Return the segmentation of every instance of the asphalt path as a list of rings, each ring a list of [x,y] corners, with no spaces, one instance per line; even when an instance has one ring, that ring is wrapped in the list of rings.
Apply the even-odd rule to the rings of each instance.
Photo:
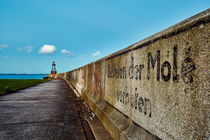
[[[60,80],[53,80],[48,82],[47,82],[22,90],[16,92],[8,95],[0,96],[0,140],[84,140],[89,139],[87,140],[95,139],[88,125],[81,117],[80,113],[75,105],[80,101],[75,95],[68,87],[64,81]]]

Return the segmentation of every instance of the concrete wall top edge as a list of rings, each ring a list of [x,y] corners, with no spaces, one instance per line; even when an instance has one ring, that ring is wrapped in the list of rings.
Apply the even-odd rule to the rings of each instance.
[[[132,50],[134,50],[139,49],[157,41],[161,39],[163,39],[176,35],[180,33],[188,30],[196,26],[210,22],[210,8],[206,10],[189,18],[178,23],[168,28],[150,36],[138,42],[133,44],[126,48],[114,53],[109,55],[103,58],[106,60],[110,59],[117,56],[124,54]]]
[[[133,139],[139,137],[147,131],[150,136],[154,136],[164,140],[187,139],[207,139],[210,137],[209,132],[209,90],[209,63],[210,59],[209,55],[210,45],[210,9],[207,10],[153,35],[126,48],[83,66],[65,73],[59,74],[58,76],[68,81],[81,97],[85,99],[99,118],[105,127],[115,139]],[[125,123],[123,122],[128,122],[128,128],[122,131],[120,129]],[[97,103],[102,101],[110,106],[100,105],[98,107]],[[121,118],[116,114],[122,113],[127,118]],[[132,127],[132,123],[136,123],[136,127]],[[143,128],[143,132],[137,128]],[[125,119],[127,121],[121,121]]]
[[[210,22],[210,8],[206,10],[178,23],[168,28],[150,36],[140,41],[129,46],[128,47],[113,53],[109,55],[95,61],[89,63],[76,69],[67,72],[78,70],[88,65],[95,63],[97,63],[104,60],[108,60],[115,57],[122,55],[132,50],[134,50],[142,48],[150,44],[162,39],[165,39],[178,34],[182,32],[184,32],[196,26]]]

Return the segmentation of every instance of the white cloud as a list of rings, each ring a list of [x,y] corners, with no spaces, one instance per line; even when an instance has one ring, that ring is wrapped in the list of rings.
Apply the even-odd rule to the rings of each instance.
[[[28,53],[31,53],[33,51],[33,47],[31,46],[27,46],[19,48],[16,50]]]
[[[54,45],[46,45],[48,44],[44,45],[40,48],[39,53],[42,54],[51,54],[55,52],[56,48]]]
[[[94,57],[96,57],[102,54],[100,53],[102,52],[98,51],[94,52],[96,53],[92,53],[93,58]]]
[[[9,46],[4,44],[3,44],[1,45],[0,46],[0,51],[5,48],[9,48]]]
[[[65,49],[63,49],[61,50],[61,54],[63,54],[69,56],[74,56],[74,54],[69,51]]]

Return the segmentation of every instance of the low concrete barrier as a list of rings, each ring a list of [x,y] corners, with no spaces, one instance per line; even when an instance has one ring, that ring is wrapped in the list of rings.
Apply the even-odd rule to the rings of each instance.
[[[78,95],[83,97],[112,136],[116,140],[120,139],[124,140],[131,139],[185,139],[210,139],[209,128],[210,106],[209,81],[210,77],[209,72],[210,67],[209,65],[210,59],[209,55],[210,51],[210,9],[205,11],[167,29],[149,37],[122,50],[94,62],[72,71],[59,74],[59,77],[64,79],[74,88]]]

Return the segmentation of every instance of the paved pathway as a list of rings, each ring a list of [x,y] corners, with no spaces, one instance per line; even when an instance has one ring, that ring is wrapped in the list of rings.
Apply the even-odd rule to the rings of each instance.
[[[71,92],[64,81],[58,80],[53,80],[27,89],[21,90],[15,93],[2,96],[0,96],[0,140],[46,140],[50,139],[59,140],[76,140],[95,139],[87,122],[81,118],[81,115],[76,106],[74,105],[78,103],[78,98]]]

